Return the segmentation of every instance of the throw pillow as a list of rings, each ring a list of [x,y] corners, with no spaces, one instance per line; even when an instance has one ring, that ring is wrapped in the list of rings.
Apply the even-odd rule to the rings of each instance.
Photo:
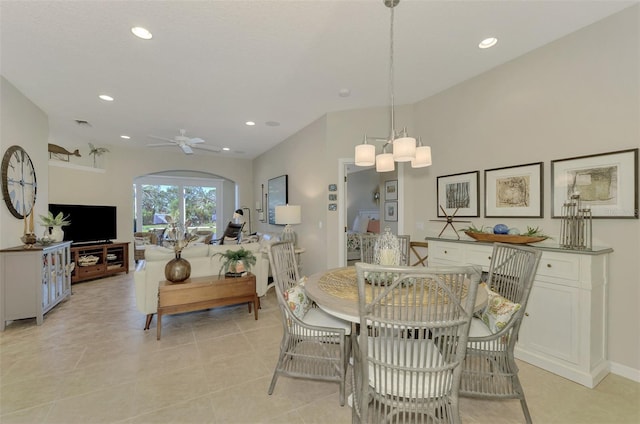
[[[365,217],[358,215],[355,219],[353,225],[352,231],[356,232],[357,233],[366,233],[369,221],[369,219]]]
[[[493,333],[495,333],[503,329],[510,320],[513,314],[520,309],[521,305],[510,301],[499,294],[490,289],[486,283],[482,283],[479,285],[486,290],[488,295],[488,300],[487,305],[482,313],[481,317],[482,321],[486,324]]]
[[[306,277],[302,277],[298,283],[298,284],[290,288],[284,292],[284,297],[292,313],[298,318],[302,320],[311,307],[311,301],[307,296],[304,289],[304,284],[306,280]]]

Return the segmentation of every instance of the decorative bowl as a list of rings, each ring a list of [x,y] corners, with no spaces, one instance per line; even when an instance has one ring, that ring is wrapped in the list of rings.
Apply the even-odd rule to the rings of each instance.
[[[478,241],[491,242],[498,242],[516,244],[526,244],[539,242],[544,240],[549,237],[533,237],[521,235],[496,234],[492,234],[473,232],[465,231],[465,234],[474,239]]]
[[[84,267],[89,266],[96,265],[100,258],[97,256],[91,255],[87,255],[89,256],[80,256],[78,260],[78,265]]]

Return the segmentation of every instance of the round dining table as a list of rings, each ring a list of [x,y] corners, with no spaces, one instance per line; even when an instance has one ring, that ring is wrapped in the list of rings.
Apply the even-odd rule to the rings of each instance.
[[[356,323],[360,321],[358,301],[358,290],[356,270],[355,266],[336,268],[316,273],[308,276],[304,286],[307,296],[317,304],[322,310],[335,317]],[[474,311],[479,311],[487,304],[488,296],[486,291],[479,288],[477,291],[476,300],[474,306]]]

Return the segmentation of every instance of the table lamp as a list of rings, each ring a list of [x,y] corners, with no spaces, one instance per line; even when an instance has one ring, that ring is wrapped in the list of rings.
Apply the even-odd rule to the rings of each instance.
[[[301,205],[288,205],[275,206],[275,218],[276,224],[285,225],[284,229],[281,236],[282,241],[291,241],[296,248],[297,244],[297,236],[291,225],[300,224],[301,222]]]

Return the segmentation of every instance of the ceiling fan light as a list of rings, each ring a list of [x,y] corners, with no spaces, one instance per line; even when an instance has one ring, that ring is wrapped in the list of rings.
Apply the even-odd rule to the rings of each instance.
[[[432,163],[431,150],[430,146],[420,146],[416,148],[416,154],[415,158],[411,160],[411,164],[412,168],[420,168],[430,166]]]
[[[355,147],[355,166],[371,166],[376,163],[375,152],[375,146],[371,144],[360,144]]]
[[[398,162],[406,162],[410,161],[415,158],[416,150],[416,139],[412,137],[406,137],[396,138],[398,139],[393,140],[393,159]]]
[[[375,165],[376,163],[376,172],[387,172],[394,171],[395,167],[394,161],[392,153],[383,153],[376,156]]]

